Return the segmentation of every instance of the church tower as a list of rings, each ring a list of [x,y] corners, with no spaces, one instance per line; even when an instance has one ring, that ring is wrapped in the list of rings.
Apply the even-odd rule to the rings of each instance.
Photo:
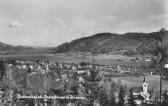
[[[146,78],[144,76],[143,85],[143,92],[145,93],[149,93],[147,92],[148,88],[148,84],[146,82]]]
[[[148,83],[147,85],[146,80],[144,76],[143,85],[143,91],[139,93],[141,94],[140,95],[145,99],[143,100],[149,100],[150,95],[149,94],[147,90],[148,90]]]

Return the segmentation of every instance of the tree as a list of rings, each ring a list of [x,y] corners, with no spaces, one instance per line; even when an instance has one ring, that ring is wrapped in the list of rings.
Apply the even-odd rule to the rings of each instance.
[[[132,87],[129,91],[130,95],[128,101],[128,106],[136,106],[136,104],[134,100],[135,100],[133,94],[133,90]]]
[[[92,105],[95,99],[96,101],[98,98],[99,87],[98,83],[101,79],[101,76],[100,78],[99,74],[97,70],[90,70],[90,75],[85,77],[85,79],[84,77],[85,81],[84,86],[86,90],[86,95],[85,95],[87,99],[86,104],[88,105]]]
[[[16,65],[16,60],[14,59],[11,60],[12,64],[12,65]]]
[[[167,93],[168,91],[166,89],[163,95],[163,99],[164,98],[162,103],[161,106],[168,106],[168,97]]]
[[[161,34],[160,35],[158,41],[158,54],[157,52],[158,56],[158,59],[157,59],[160,69],[160,104],[162,100],[161,101],[162,89],[162,78],[164,72],[165,74],[164,65],[166,62],[168,57],[167,53],[168,55],[168,50],[167,52],[168,48],[168,44],[167,39],[168,41],[168,36],[166,35],[168,35],[166,30],[162,28],[160,31]]]
[[[14,73],[13,69],[12,69],[9,67],[4,67],[6,68],[5,75],[3,79],[3,84],[4,82],[5,86],[12,89],[17,87],[16,84],[15,78],[14,77]]]
[[[125,106],[125,91],[123,86],[120,87],[119,96],[119,104],[118,102],[119,106]]]
[[[114,92],[116,91],[115,88],[114,81],[112,85],[111,83],[111,87],[110,92],[108,98],[108,102],[109,106],[115,106],[116,105],[115,102],[116,98]]]
[[[4,75],[5,75],[5,64],[3,60],[0,60],[0,80],[2,80]]]
[[[43,94],[45,90],[44,86],[44,82],[45,78],[44,80],[44,75],[40,73],[36,74],[38,73],[32,73],[34,74],[29,74],[27,77],[27,87],[30,88],[37,93],[41,92],[39,93]]]
[[[6,89],[3,99],[3,106],[12,106],[13,102],[13,95],[14,97],[13,90],[11,89],[7,89],[9,90]]]
[[[98,94],[99,97],[98,98],[101,105],[102,106],[107,106],[108,104],[108,96],[104,86],[101,86],[99,89],[99,96]]]
[[[164,63],[167,61],[168,53],[168,43],[167,41],[168,37],[168,33],[167,32],[163,27],[160,31],[161,34],[160,35],[157,41],[156,42],[156,46],[157,50],[156,48],[157,57],[156,64],[157,64],[161,67],[163,64]]]

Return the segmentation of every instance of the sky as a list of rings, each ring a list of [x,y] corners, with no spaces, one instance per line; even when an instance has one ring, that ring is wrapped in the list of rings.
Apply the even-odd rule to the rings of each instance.
[[[50,47],[54,47],[66,42],[69,42],[73,40],[78,38],[85,37],[93,35],[97,33],[106,32],[116,33],[137,32],[153,32],[158,31],[162,28],[168,29],[168,0],[0,0],[0,42],[16,45],[39,46]]]

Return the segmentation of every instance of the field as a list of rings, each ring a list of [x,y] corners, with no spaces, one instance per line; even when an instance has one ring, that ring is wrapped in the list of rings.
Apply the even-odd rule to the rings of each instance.
[[[1,59],[3,57],[7,57],[20,58],[35,59],[39,59],[51,61],[55,61],[61,63],[74,63],[87,62],[97,64],[103,64],[112,65],[116,64],[127,65],[135,65],[133,66],[140,65],[146,65],[148,64],[140,63],[136,63],[135,60],[136,57],[134,56],[135,57],[131,56],[133,57],[119,55],[111,54],[92,54],[94,55],[87,53],[63,53],[51,54],[42,53],[38,54],[23,54],[7,55],[0,55]]]
[[[140,87],[138,86],[142,87],[142,85],[144,77],[114,77],[111,79],[115,82],[118,82],[120,80],[122,84],[125,84],[129,87]],[[146,82],[148,83],[148,87],[149,89],[153,89],[155,93],[156,92],[159,92],[160,88],[160,76],[155,75],[153,76],[146,76]],[[163,81],[163,86],[162,90],[168,89],[168,81],[163,80],[165,81]]]

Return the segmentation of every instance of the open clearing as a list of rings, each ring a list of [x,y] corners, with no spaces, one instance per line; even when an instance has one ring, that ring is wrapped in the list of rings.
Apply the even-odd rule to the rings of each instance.
[[[144,78],[145,77],[113,77],[112,79],[114,82],[118,82],[120,80],[122,84],[125,84],[129,87],[133,87],[142,86],[142,85]],[[153,76],[146,76],[146,81],[148,84],[149,89],[153,89],[156,93],[157,92],[160,90],[160,76],[155,75]],[[165,81],[163,81],[163,86],[162,90],[168,89],[168,81],[163,80]]]
[[[0,55],[0,57],[9,57],[20,58],[24,57],[22,58],[35,59],[40,59],[44,60],[55,61],[61,63],[74,63],[87,62],[97,64],[103,64],[112,65],[116,64],[127,65],[132,65],[134,66],[139,65],[143,65],[141,64],[147,65],[143,63],[138,63],[135,61],[135,57],[131,56],[133,57],[119,55],[111,54],[92,54],[94,55],[87,53],[62,53],[50,54],[46,54],[42,53],[44,54],[27,54],[11,55]]]

